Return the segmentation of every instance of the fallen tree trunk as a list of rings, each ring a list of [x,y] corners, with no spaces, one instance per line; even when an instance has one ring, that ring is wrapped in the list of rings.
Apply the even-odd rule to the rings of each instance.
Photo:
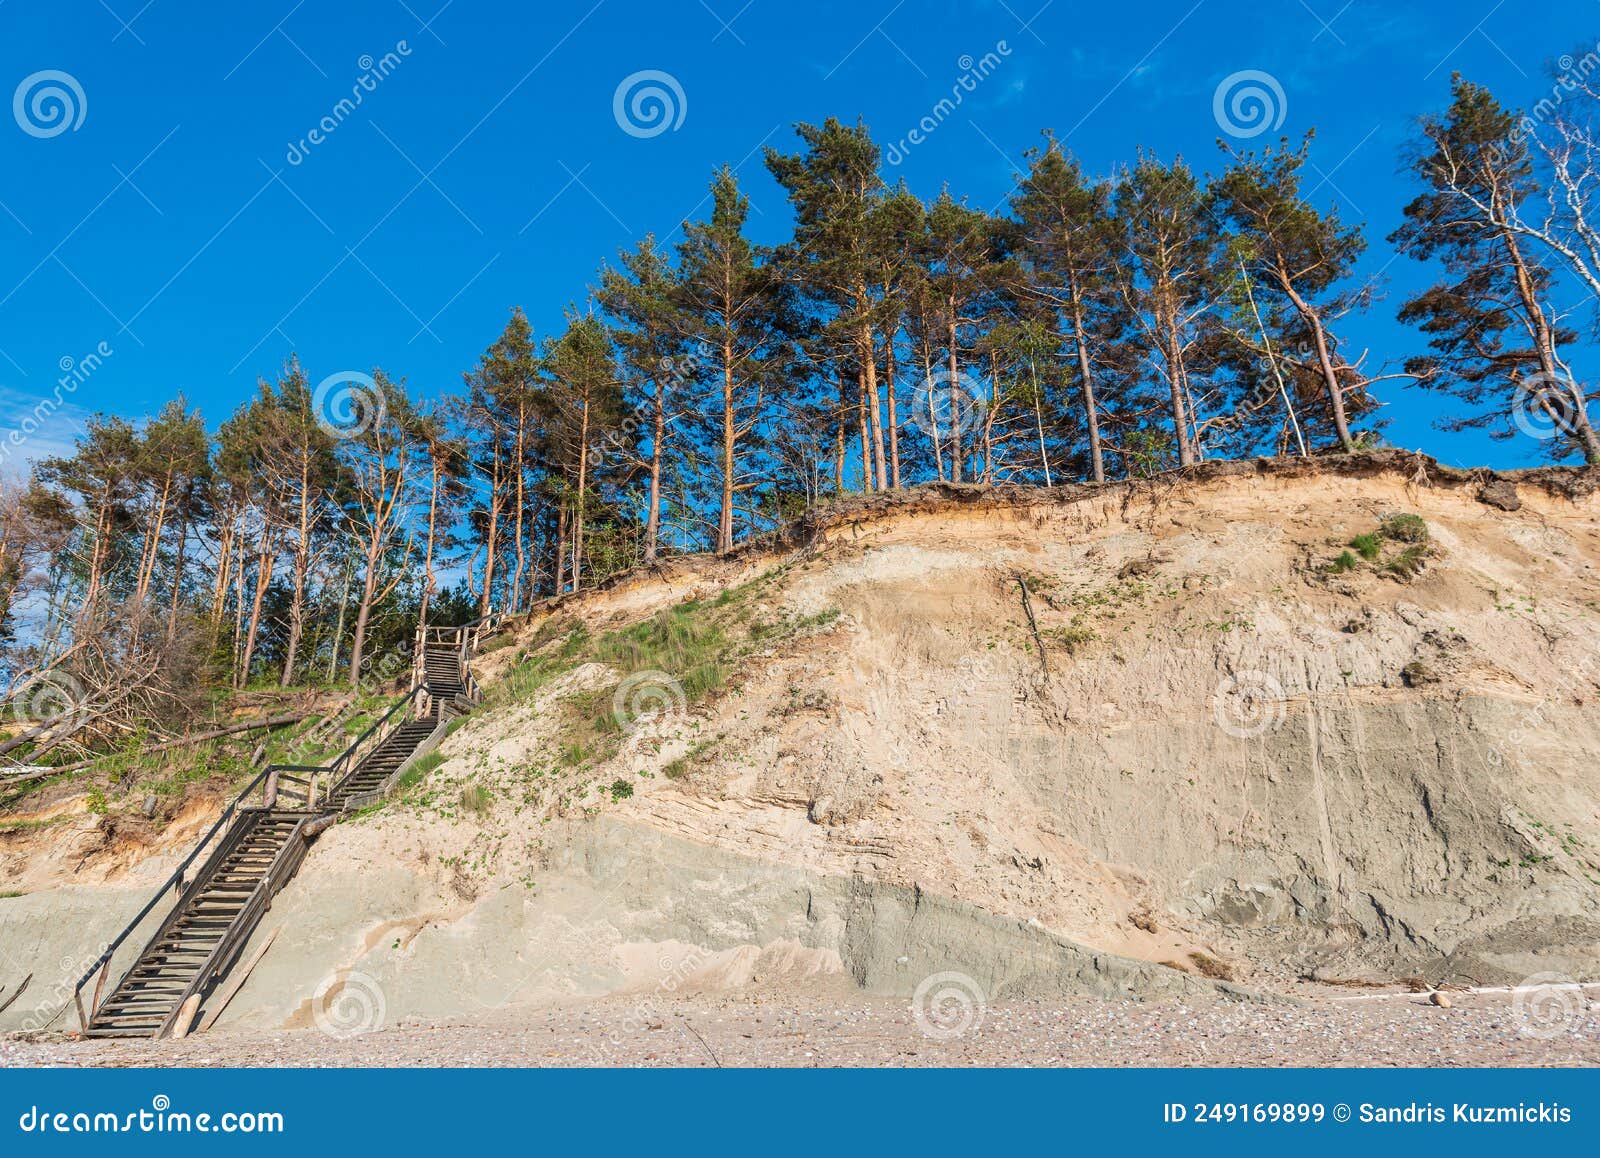
[[[174,739],[142,749],[145,754],[151,754],[244,732],[292,725],[303,721],[309,713],[295,713],[246,722]],[[107,758],[107,753],[98,756],[62,765],[28,770],[24,775],[0,776],[0,787],[65,772],[81,770]]]

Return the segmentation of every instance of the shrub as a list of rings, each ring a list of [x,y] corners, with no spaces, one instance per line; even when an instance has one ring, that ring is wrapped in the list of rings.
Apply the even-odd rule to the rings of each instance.
[[[1383,521],[1380,530],[1384,537],[1398,541],[1412,543],[1423,543],[1428,541],[1430,537],[1429,529],[1425,521],[1418,515],[1406,513],[1391,516]]]
[[[1357,558],[1347,549],[1328,565],[1328,572],[1336,574],[1348,572],[1355,569],[1359,564]]]
[[[1380,535],[1374,531],[1353,537],[1349,544],[1364,559],[1371,561],[1376,560],[1381,552],[1381,544]]]
[[[634,787],[630,782],[619,777],[611,785],[609,791],[614,802],[629,798],[634,794]]]

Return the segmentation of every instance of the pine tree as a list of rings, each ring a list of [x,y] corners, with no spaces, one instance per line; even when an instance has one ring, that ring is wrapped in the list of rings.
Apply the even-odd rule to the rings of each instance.
[[[1277,320],[1275,346],[1261,355],[1288,369],[1293,377],[1309,375],[1320,385],[1328,421],[1341,449],[1348,452],[1356,447],[1349,420],[1377,409],[1370,392],[1374,380],[1341,356],[1339,340],[1332,327],[1335,320],[1367,307],[1373,296],[1369,285],[1340,290],[1366,248],[1359,226],[1345,227],[1335,211],[1318,212],[1301,193],[1301,174],[1312,138],[1309,132],[1298,148],[1239,155],[1214,185],[1214,204],[1236,231],[1232,255],[1246,270],[1261,309]]]
[[[550,465],[560,472],[562,508],[570,538],[558,541],[555,567],[556,591],[566,590],[570,573],[570,591],[581,590],[586,560],[585,530],[593,509],[594,467],[604,456],[600,448],[623,424],[626,408],[607,329],[595,316],[568,311],[567,327],[561,335],[546,342],[541,359],[545,387],[541,397],[547,432],[545,449]],[[567,560],[571,570],[567,573],[562,560]]]
[[[786,315],[781,282],[773,266],[761,263],[762,251],[742,234],[750,209],[730,169],[722,168],[712,181],[713,208],[709,220],[684,224],[685,239],[678,246],[680,299],[691,337],[708,353],[699,375],[709,394],[708,424],[711,429],[720,478],[714,548],[722,554],[732,550],[735,533],[735,506],[740,495],[759,487],[768,476],[754,464],[754,444],[759,444],[769,388],[778,381],[789,355],[792,320]]]
[[[1181,158],[1168,165],[1145,155],[1121,179],[1113,199],[1119,242],[1128,260],[1121,266],[1119,289],[1151,363],[1166,389],[1180,468],[1197,462],[1200,417],[1196,412],[1196,391],[1210,367],[1207,350],[1214,335],[1216,303],[1226,280],[1218,227],[1207,207],[1199,181]]]
[[[339,442],[338,451],[348,482],[342,502],[344,522],[356,542],[362,570],[352,631],[349,675],[351,687],[359,686],[367,662],[366,645],[374,609],[392,594],[406,576],[414,551],[416,529],[415,514],[423,504],[422,490],[428,470],[427,445],[416,408],[402,381],[392,379],[380,369],[373,369],[373,390],[382,403],[372,407],[371,418],[354,435]]]
[[[651,234],[634,249],[619,255],[620,268],[603,269],[595,298],[616,324],[612,336],[619,350],[632,409],[643,413],[644,439],[638,440],[648,446],[648,481],[643,539],[643,563],[652,565],[657,559],[663,497],[663,473],[668,464],[668,436],[681,410],[676,397],[685,375],[683,359],[698,355],[685,345],[686,320],[679,309],[673,270]]]
[[[1024,292],[1042,300],[1054,313],[1076,375],[1088,445],[1090,476],[1096,483],[1106,480],[1102,442],[1102,404],[1097,387],[1098,368],[1110,360],[1127,322],[1117,283],[1118,247],[1111,210],[1110,183],[1088,180],[1077,161],[1067,155],[1052,136],[1045,147],[1030,153],[1031,166],[1011,200],[1025,272]]]
[[[940,385],[931,374],[919,388],[924,391],[931,438],[937,441],[940,430],[949,430],[950,479],[961,482],[966,476],[970,431],[982,421],[983,393],[979,375],[963,370],[969,353],[976,354],[976,335],[996,293],[1009,276],[1006,230],[991,216],[955,200],[947,188],[928,210],[923,247],[923,273],[940,329],[945,359],[946,380]]]
[[[1404,208],[1406,221],[1390,238],[1407,256],[1440,262],[1449,276],[1404,304],[1399,319],[1420,325],[1434,353],[1413,359],[1406,366],[1425,386],[1450,392],[1478,409],[1477,413],[1444,424],[1447,429],[1482,427],[1508,419],[1520,388],[1524,403],[1541,409],[1566,448],[1577,449],[1589,463],[1600,462],[1600,442],[1587,414],[1588,394],[1574,381],[1563,352],[1577,335],[1562,325],[1549,297],[1555,277],[1514,227],[1510,215],[1541,190],[1523,137],[1516,131],[1517,119],[1486,89],[1454,76],[1452,104],[1444,114],[1423,118],[1412,167],[1427,189]]]
[[[801,123],[794,127],[806,150],[791,156],[767,149],[766,166],[788,193],[796,218],[793,241],[783,249],[780,260],[784,273],[813,306],[824,311],[839,336],[834,343],[839,361],[852,363],[860,377],[859,389],[866,425],[871,464],[864,470],[879,490],[889,486],[877,358],[877,336],[882,318],[877,209],[884,184],[879,173],[880,152],[863,123],[850,127],[831,117],[820,127]]]

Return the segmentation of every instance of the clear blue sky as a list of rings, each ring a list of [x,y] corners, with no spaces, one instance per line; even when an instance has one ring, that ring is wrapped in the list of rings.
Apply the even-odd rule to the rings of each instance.
[[[138,417],[180,390],[215,423],[295,350],[313,376],[379,364],[428,394],[452,388],[517,304],[544,330],[584,297],[600,262],[648,231],[670,235],[684,216],[700,213],[713,166],[738,165],[764,241],[786,232],[786,204],[761,164],[761,145],[793,148],[792,122],[863,117],[885,146],[904,137],[961,78],[968,61],[997,51],[999,66],[890,173],[930,197],[945,183],[985,208],[1004,199],[1023,152],[1050,126],[1097,172],[1132,158],[1138,146],[1216,166],[1214,94],[1222,79],[1246,69],[1268,72],[1283,90],[1283,125],[1253,143],[1317,128],[1313,159],[1327,179],[1315,195],[1369,228],[1368,270],[1385,276],[1387,299],[1346,330],[1375,366],[1420,348],[1419,338],[1392,321],[1397,304],[1428,275],[1384,242],[1413,188],[1398,159],[1416,115],[1442,107],[1455,68],[1518,104],[1548,94],[1547,62],[1600,35],[1600,6],[1593,1],[1401,3],[1394,0],[1184,0],[1112,5],[1038,0],[856,0],[799,5],[770,0],[613,0],[528,4],[471,0],[269,0],[220,6],[181,0],[0,0],[0,97],[43,69],[69,73],[84,94],[81,124],[49,137],[0,115],[0,426],[53,390],[64,358],[78,360],[104,342],[113,352],[26,450],[34,455],[66,444],[82,414],[99,408]],[[1539,446],[1433,432],[1438,397],[1392,387],[1392,441],[1462,464],[1530,465]],[[682,90],[682,123],[650,137],[624,132],[612,109],[619,82],[642,69],[668,73]],[[388,52],[398,63],[342,118],[334,108]],[[338,125],[292,165],[289,150],[329,115]]]

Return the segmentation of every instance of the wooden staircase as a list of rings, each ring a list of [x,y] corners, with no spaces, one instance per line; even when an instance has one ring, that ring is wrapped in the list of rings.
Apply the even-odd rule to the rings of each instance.
[[[232,801],[155,896],[91,966],[73,990],[85,1036],[158,1037],[188,1029],[187,1003],[193,1014],[233,966],[277,893],[297,871],[312,838],[361,796],[379,791],[445,718],[472,707],[477,691],[463,661],[504,619],[495,614],[458,628],[418,628],[417,677],[410,691],[328,766],[279,765],[264,770]],[[178,898],[127,972],[103,1002],[99,997],[116,951],[156,910],[170,889]],[[86,1010],[84,988],[93,980],[95,989]],[[185,874],[210,849],[191,881]],[[330,785],[322,796],[317,791],[318,781]],[[245,805],[259,791],[259,805]]]
[[[456,646],[428,645],[425,649],[424,673],[426,682],[435,702],[450,703],[461,697],[465,697],[467,691],[462,678],[460,652]]]
[[[310,815],[303,811],[246,808],[131,968],[85,1027],[86,1036],[162,1036],[171,1026],[184,1002],[230,968],[277,888],[291,876],[305,854],[306,840],[302,830]]]
[[[326,800],[326,809],[340,811],[355,797],[378,790],[399,767],[407,761],[421,744],[437,727],[440,718],[429,715],[402,724],[331,790]]]

